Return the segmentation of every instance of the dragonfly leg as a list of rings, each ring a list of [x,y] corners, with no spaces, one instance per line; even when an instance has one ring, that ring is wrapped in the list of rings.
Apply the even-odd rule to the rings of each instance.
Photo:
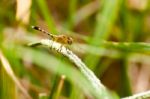
[[[58,50],[57,48],[57,52],[61,52],[63,45],[62,44],[59,48]]]
[[[50,49],[52,49],[53,43],[52,41],[51,44]]]

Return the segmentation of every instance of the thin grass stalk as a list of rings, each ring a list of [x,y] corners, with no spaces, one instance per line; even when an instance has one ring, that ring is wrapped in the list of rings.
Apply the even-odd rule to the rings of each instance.
[[[56,27],[52,16],[49,12],[48,8],[46,4],[46,1],[44,0],[36,0],[36,2],[37,2],[43,16],[45,20],[45,21],[48,25],[48,27],[49,27],[51,32],[55,34],[58,33],[56,29]]]
[[[64,83],[64,81],[66,77],[65,75],[62,75],[59,82],[55,95],[55,98],[53,99],[60,99],[61,90],[62,90]]]

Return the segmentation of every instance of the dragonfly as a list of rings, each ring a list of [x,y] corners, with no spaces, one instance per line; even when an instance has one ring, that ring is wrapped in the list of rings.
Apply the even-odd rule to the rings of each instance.
[[[67,45],[65,44],[70,45],[73,43],[73,39],[70,37],[66,35],[61,34],[63,35],[54,35],[43,29],[37,26],[32,26],[33,29],[40,31],[43,33],[48,34],[46,35],[50,36],[50,38],[54,41],[62,44],[63,46],[64,44]]]

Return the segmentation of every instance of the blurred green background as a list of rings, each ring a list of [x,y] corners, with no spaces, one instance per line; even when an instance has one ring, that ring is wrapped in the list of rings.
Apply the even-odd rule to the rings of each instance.
[[[0,5],[1,6],[0,11],[0,93],[1,99],[27,99],[28,96],[22,92],[17,82],[18,81],[21,83],[23,89],[34,99],[95,99],[92,92],[92,89],[88,88],[88,85],[84,84],[85,78],[76,67],[66,58],[55,51],[54,51],[42,46],[38,47],[28,47],[27,44],[31,42],[35,42],[41,39],[49,37],[31,28],[32,25],[38,26],[55,35],[64,34],[68,35],[74,39],[73,45],[67,47],[77,54],[95,74],[107,88],[115,99],[116,98],[129,96],[133,94],[146,91],[150,88],[150,43],[150,0],[1,0]],[[8,61],[11,68],[6,67],[8,64],[2,61],[7,61]],[[14,80],[14,76],[19,80]],[[13,75],[11,69],[15,75]],[[2,57],[6,58],[3,60]]]

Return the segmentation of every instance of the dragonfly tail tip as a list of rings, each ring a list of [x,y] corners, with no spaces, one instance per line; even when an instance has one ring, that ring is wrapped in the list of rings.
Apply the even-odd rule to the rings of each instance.
[[[36,26],[31,26],[31,28],[38,30],[40,28]]]

